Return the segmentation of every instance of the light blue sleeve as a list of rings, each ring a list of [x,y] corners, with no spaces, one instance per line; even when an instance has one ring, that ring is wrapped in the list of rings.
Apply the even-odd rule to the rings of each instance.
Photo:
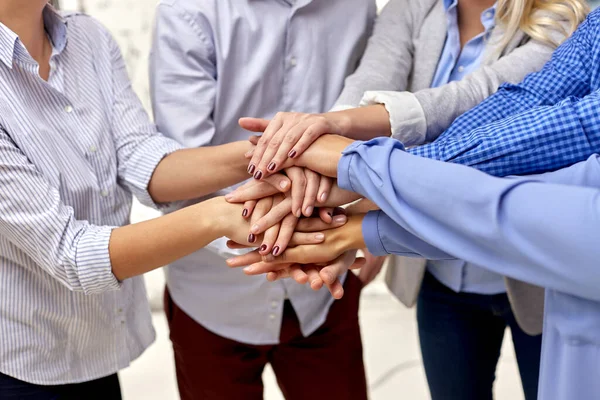
[[[355,143],[345,150],[338,168],[338,183],[342,188],[360,193],[377,204],[383,211],[370,213],[364,221],[363,234],[370,250],[377,254],[387,253],[409,255],[413,253],[436,259],[452,256],[479,265],[506,276],[593,300],[600,300],[600,189],[600,162],[596,156],[563,171],[534,177],[514,178],[495,178],[474,169],[413,156],[405,152],[401,143],[392,139],[383,138],[364,143]],[[589,187],[573,187],[583,184]]]
[[[215,127],[212,117],[217,89],[215,51],[212,39],[212,29],[207,19],[197,10],[187,10],[188,3],[171,0],[162,0],[157,9],[150,59],[150,90],[155,121],[159,131],[187,147],[194,148],[210,144],[215,134]]]

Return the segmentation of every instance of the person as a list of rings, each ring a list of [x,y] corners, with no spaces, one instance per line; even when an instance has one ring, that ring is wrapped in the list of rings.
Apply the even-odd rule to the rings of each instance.
[[[245,179],[247,164],[244,154],[253,147],[247,141],[200,149],[187,149],[158,133],[133,92],[120,51],[109,33],[92,18],[80,14],[60,15],[44,0],[7,0],[0,3],[0,182],[4,189],[0,202],[0,399],[117,399],[121,398],[117,371],[127,366],[151,344],[155,337],[143,281],[139,275],[185,256],[224,235],[246,243],[250,223],[241,216],[242,206],[229,204],[220,196],[150,221],[128,226],[133,193],[145,205],[163,208],[176,202],[205,195]],[[292,244],[319,241],[317,232],[292,237]],[[335,225],[322,223],[311,230]],[[319,223],[309,218],[301,225]]]
[[[283,161],[289,151],[301,153],[304,145],[323,132],[339,133],[357,139],[366,139],[391,131],[392,136],[411,146],[435,140],[454,119],[492,94],[502,82],[519,83],[528,73],[540,70],[558,44],[571,34],[588,11],[584,1],[525,1],[437,0],[419,1],[391,0],[382,11],[359,67],[348,79],[334,109],[341,110],[366,105],[361,109],[325,114],[326,130],[318,130],[315,119],[297,114],[281,114],[268,125],[263,136],[264,155],[260,144],[251,161],[259,173]],[[417,305],[417,318],[422,357],[432,399],[491,399],[495,373],[506,328],[510,327],[526,399],[537,399],[543,308],[543,289],[511,279],[460,260],[434,260],[393,258],[386,277],[391,291],[407,306]],[[382,257],[361,269],[361,274],[373,277],[384,261]],[[284,143],[279,147],[266,147],[270,141]],[[304,131],[312,130],[312,136],[297,137]],[[250,128],[257,120],[242,120]],[[368,111],[369,120],[361,119]],[[384,103],[385,109],[373,104]]]
[[[315,146],[312,153],[301,156],[294,162],[330,176],[337,176],[339,185],[359,192],[375,202],[387,215],[372,213],[365,221],[353,220],[347,226],[360,230],[372,249],[378,253],[384,248],[397,254],[424,255],[435,259],[461,258],[494,271],[547,288],[539,398],[547,400],[570,398],[594,399],[600,392],[597,379],[599,338],[595,326],[600,322],[596,236],[599,212],[598,196],[600,136],[597,108],[600,101],[600,74],[595,62],[600,53],[600,11],[593,11],[568,41],[559,47],[541,71],[530,75],[521,83],[503,85],[498,92],[461,117],[434,143],[402,151],[401,142],[384,139],[353,145],[349,139],[330,137],[319,139],[326,146]],[[324,242],[331,245],[318,252],[313,248],[299,248],[287,253],[284,261],[323,262],[350,247],[358,248],[362,239],[349,232],[333,232]],[[474,167],[493,175],[529,174],[556,171],[542,175],[522,178],[496,179],[462,167],[432,162],[427,157]],[[229,265],[245,265],[254,260],[229,260]],[[265,267],[250,266],[249,273],[265,272]],[[441,250],[436,252],[429,244]]]
[[[238,118],[245,115],[271,116],[279,110],[323,112],[333,105],[342,88],[344,78],[356,68],[372,28],[377,6],[373,0],[316,1],[302,0],[268,1],[218,1],[162,0],[158,6],[150,62],[151,95],[156,124],[161,132],[190,148],[210,146],[246,139],[251,135],[237,124]],[[263,396],[262,372],[267,362],[271,365],[286,399],[324,398],[366,399],[367,392],[358,319],[358,306],[361,284],[354,275],[348,275],[343,283],[344,299],[335,303],[325,288],[316,293],[309,287],[283,282],[272,286],[260,278],[249,279],[240,271],[226,269],[225,259],[237,253],[227,248],[225,240],[219,240],[207,248],[173,263],[168,267],[165,306],[174,353],[179,391],[182,399],[215,398],[259,399]],[[309,171],[302,172],[292,168],[285,172],[293,180],[291,193],[306,190],[307,198],[298,202],[288,199],[287,208],[294,213],[285,218],[283,224],[292,229],[300,215],[310,216],[324,194],[319,176]],[[263,254],[284,252],[285,244],[266,232],[260,247]],[[250,203],[244,206],[244,216],[257,219],[264,214],[261,204]],[[330,378],[318,385],[305,386],[304,377],[327,373]],[[213,195],[225,194],[234,189],[227,189]],[[333,292],[341,293],[343,288],[337,287]]]

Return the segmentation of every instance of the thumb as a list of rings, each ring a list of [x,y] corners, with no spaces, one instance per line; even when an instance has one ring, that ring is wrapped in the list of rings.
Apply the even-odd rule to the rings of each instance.
[[[264,132],[269,124],[270,120],[257,118],[250,118],[244,117],[246,118],[240,118],[238,122],[242,128],[252,132]]]

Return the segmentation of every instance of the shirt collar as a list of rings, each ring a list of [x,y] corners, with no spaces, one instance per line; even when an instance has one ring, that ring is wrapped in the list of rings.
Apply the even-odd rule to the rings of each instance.
[[[66,22],[51,5],[47,5],[43,11],[43,18],[46,31],[52,43],[53,49],[53,54],[59,54],[64,50],[67,40],[67,29]],[[12,68],[14,58],[15,58],[16,47],[19,40],[18,35],[0,22],[0,61],[10,68]]]
[[[497,6],[495,2],[493,6],[483,11],[481,15],[481,21],[486,31],[487,31],[494,27],[495,23],[495,17]],[[458,4],[458,0],[443,0],[443,4],[447,12],[451,9],[456,8]]]

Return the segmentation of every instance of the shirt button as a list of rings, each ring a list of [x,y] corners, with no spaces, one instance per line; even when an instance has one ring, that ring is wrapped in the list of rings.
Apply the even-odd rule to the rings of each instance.
[[[295,57],[291,57],[289,63],[291,67],[295,67],[297,64],[297,59]]]
[[[103,197],[107,197],[108,195],[108,191],[104,190],[101,191],[101,196]]]
[[[123,311],[122,307],[121,309],[120,307],[117,311],[119,312],[117,313],[122,313]]]
[[[458,72],[460,73],[464,72],[464,68],[465,70],[464,66],[459,66],[458,68]]]
[[[121,322],[121,325],[124,325],[125,323],[125,322],[123,319]]]
[[[271,307],[274,309],[276,309],[278,306],[279,305],[277,301],[272,301],[271,303]]]
[[[73,111],[73,107],[70,105],[68,105],[64,107],[65,112],[70,113]]]
[[[490,12],[488,12],[484,14],[485,18],[490,19],[492,18],[492,13]]]
[[[91,153],[95,153],[97,151],[97,147],[93,145],[91,146],[90,146],[89,150]]]
[[[274,320],[276,319],[276,315],[274,314],[270,314],[269,317],[269,319],[273,321]]]

